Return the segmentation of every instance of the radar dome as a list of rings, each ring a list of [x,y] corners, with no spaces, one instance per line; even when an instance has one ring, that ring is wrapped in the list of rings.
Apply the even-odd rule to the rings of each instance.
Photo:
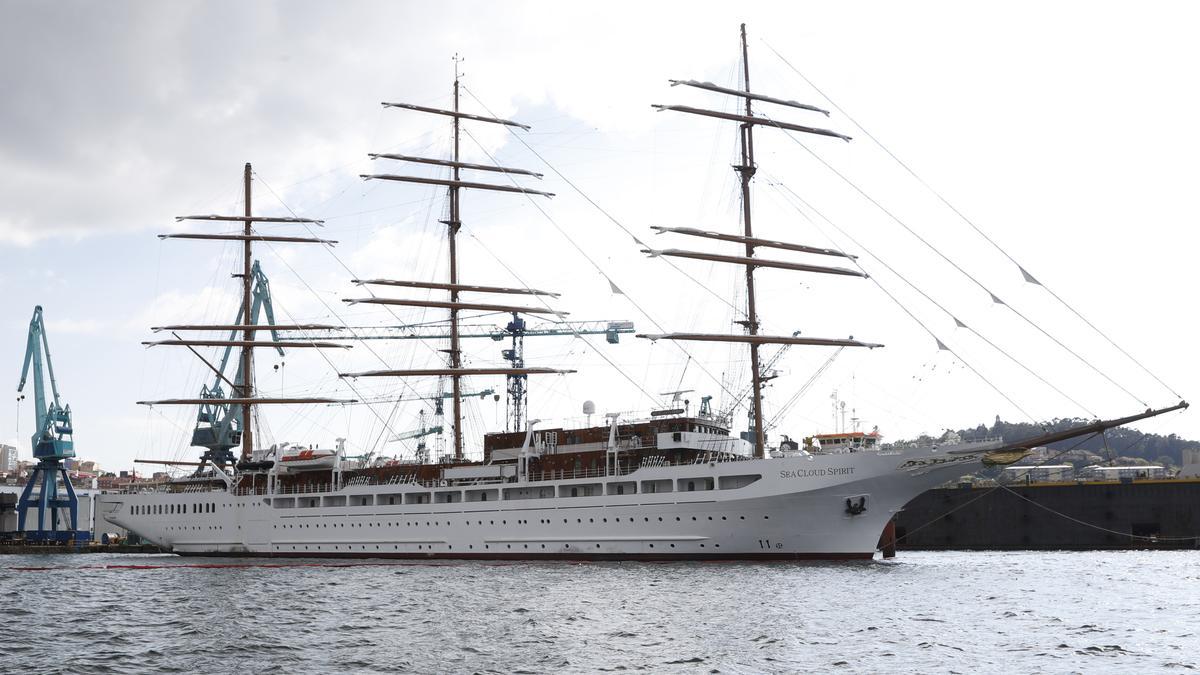
[[[583,402],[583,407],[582,412],[586,415],[590,415],[595,413],[596,407],[594,402],[590,400]]]

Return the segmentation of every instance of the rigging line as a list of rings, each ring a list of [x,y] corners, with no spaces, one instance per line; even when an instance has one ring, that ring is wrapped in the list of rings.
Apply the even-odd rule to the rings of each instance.
[[[363,346],[388,369],[392,368],[366,341],[361,339],[342,317],[336,313],[322,297],[315,292],[305,279],[301,276],[271,246],[272,250],[288,268],[322,304],[351,334]],[[258,172],[254,170],[254,174],[268,191],[275,197],[278,202],[294,216],[299,217],[296,213],[273,189]],[[328,246],[322,246],[347,273],[353,278],[358,278],[345,262]],[[376,417],[395,435],[388,422],[375,411],[373,407],[368,406]],[[404,378],[400,378],[402,385],[415,395],[419,393]],[[386,311],[399,323],[403,323],[393,309],[385,304]],[[421,344],[435,354],[439,355],[438,350],[423,340],[418,340]],[[307,223],[302,223],[305,230],[312,236],[317,236]],[[392,419],[400,405],[398,400],[389,416],[388,420]],[[377,297],[373,290],[368,287],[364,286],[364,290],[372,297]],[[358,390],[351,384],[351,388],[358,396]],[[409,359],[411,364],[416,355]],[[405,443],[405,450],[409,449]],[[377,438],[376,445],[380,442]],[[382,439],[382,429],[380,436]],[[326,357],[327,362],[331,364]]]
[[[769,184],[778,190],[781,188],[819,217],[852,243],[919,294],[951,318],[958,325],[966,329],[1057,393],[1065,399],[1095,418],[1095,413],[1062,391],[1039,374],[972,327],[958,320],[954,314],[856,239],[832,221],[788,186],[777,179]],[[793,204],[792,206],[807,219],[807,215]]]
[[[483,249],[527,290],[534,290],[520,276],[501,259],[490,250],[473,232],[464,227],[467,231],[468,236],[475,240]],[[628,381],[636,387],[652,401],[658,401],[642,385],[600,350],[591,350],[596,353]],[[564,325],[571,330],[573,336],[587,344],[587,340],[582,336],[571,322],[562,321],[558,322],[550,321]],[[552,309],[544,297],[535,295],[534,299],[544,305],[548,309]]]
[[[999,299],[988,287],[952,260],[879,202],[870,196],[861,188],[818,155],[788,130],[782,128],[769,117],[760,113],[761,117],[779,128],[792,140],[828,169],[884,213],[941,258],[991,296],[994,304],[999,304],[1007,308],[1046,337],[1054,342],[1081,362],[1142,405],[1148,405],[1143,400],[1118,383],[1109,376],[1015,308]]]
[[[998,484],[992,487],[976,497],[959,505],[907,532],[902,536],[896,538],[897,542],[927,527],[980,500],[1005,486],[998,481]],[[1085,436],[1071,446],[1039,464],[1029,466],[1035,468],[1055,460],[1079,447],[1097,434],[1093,433]]]
[[[847,119],[909,174],[978,234],[1017,267],[1026,281],[1040,286],[1057,301],[1069,310],[1085,324],[1175,396],[1182,398],[1176,391],[1130,354],[1045,284],[1033,278],[1019,262],[970,219],[923,179],[911,168],[844,110],[823,91],[770,45],[764,41],[765,45],[793,71],[820,95],[837,111]]]
[[[1080,525],[1104,532],[1146,541],[1190,541],[1200,539],[1200,535],[1194,536],[1185,536],[1177,537],[1136,535],[1115,530],[1081,520],[1062,512],[1055,510],[1013,490],[1006,485],[999,485],[996,489],[1002,489],[1012,494],[1022,500],[1049,512]]]
[[[832,364],[846,347],[838,347],[814,373],[809,378],[793,396],[781,406],[764,431],[772,430],[778,426],[783,416],[786,415],[795,404],[811,387],[816,381]]]
[[[353,337],[358,338],[354,330],[349,327],[344,319],[333,310],[291,266],[284,261],[285,265],[297,276],[305,286],[346,329],[350,330]],[[394,418],[401,404],[400,400],[396,401],[391,412],[386,419],[381,416],[369,405],[373,415],[395,436],[395,431],[390,428],[389,421]],[[273,189],[256,170],[255,174],[263,185],[293,216],[297,216],[296,212]],[[334,259],[353,278],[357,278],[355,274],[329,246],[323,247]],[[362,339],[357,340],[364,347],[387,368],[391,367],[379,354]],[[385,310],[398,322],[402,323],[399,317],[391,307],[384,306]],[[423,341],[418,341],[437,356],[439,350]],[[416,390],[405,380],[401,377],[401,382],[411,393],[416,394]],[[379,435],[376,439],[374,445],[378,446],[382,440],[384,430],[382,428]],[[308,224],[302,225],[311,236],[316,236]],[[376,297],[375,292],[368,287],[364,287],[370,296]],[[350,388],[358,395],[358,389],[351,384]],[[413,353],[410,358],[410,365],[416,357]],[[407,450],[407,445],[403,446]]]
[[[284,208],[295,217],[299,217],[297,213],[281,198],[261,176],[258,171],[254,170],[253,174]],[[332,256],[337,263],[353,278],[359,278],[337,254],[331,247],[326,245],[320,247]],[[383,304],[384,309],[399,323],[403,323],[392,307]],[[339,317],[322,298],[322,303],[337,319],[343,323],[343,327],[350,328],[341,317]],[[422,341],[418,341],[437,356],[441,353],[434,347]],[[317,233],[312,230],[308,223],[300,223],[311,236],[317,237]],[[316,296],[316,291],[301,277],[297,274],[306,288]],[[374,291],[368,286],[363,286],[363,290],[372,297],[378,297]],[[368,346],[369,351],[379,359],[387,368],[391,367]],[[289,269],[295,274],[295,270],[288,264]]]
[[[344,327],[349,329],[344,320],[336,314],[320,295],[315,292],[307,282],[287,261],[275,248],[271,242],[265,242],[272,252],[309,290]],[[384,418],[369,404],[368,408],[392,435],[397,433],[391,427],[388,420]],[[338,374],[338,369],[323,350],[317,349],[318,353],[334,372]],[[351,380],[351,378],[342,378],[342,380],[358,397],[363,398],[361,393]],[[390,367],[385,360],[374,351],[365,341],[359,340],[386,368]],[[285,306],[281,305],[280,309],[288,316],[288,320],[295,324],[295,320]],[[404,384],[415,394],[415,389],[406,382]],[[352,335],[355,333],[351,330]]]
[[[566,183],[577,193],[632,239],[637,245],[649,248],[654,248],[640,240],[636,235],[563,174],[531,146],[513,129],[506,126],[505,129],[555,174]],[[739,308],[733,305],[725,298],[670,260],[658,257],[673,269],[725,304],[730,306],[736,312],[741,312]],[[463,89],[491,115],[495,116],[485,104],[468,88],[464,84]]]
[[[949,352],[972,372],[1015,408],[1031,420],[1034,424],[1038,424],[1037,420],[962,357],[938,338],[936,334],[919,318],[882,285],[876,275],[868,275],[869,279],[903,311],[911,318],[934,339],[939,348]],[[850,257],[848,259],[865,274],[866,270],[862,266],[857,259]],[[832,245],[844,254],[845,252],[834,240],[830,239]]]
[[[619,289],[616,285],[600,266],[557,222],[530,194],[524,194],[526,198],[542,215],[597,271],[609,283],[611,288],[620,292],[641,315],[651,322],[657,330],[663,333],[669,332],[643,308],[624,289]],[[721,380],[717,378],[707,369],[703,365],[698,363],[698,367],[723,390],[728,394],[732,395]],[[462,130],[489,158],[493,163],[497,163],[495,158],[466,129]],[[672,344],[690,359],[692,355],[679,341]],[[513,177],[509,176],[511,182]]]

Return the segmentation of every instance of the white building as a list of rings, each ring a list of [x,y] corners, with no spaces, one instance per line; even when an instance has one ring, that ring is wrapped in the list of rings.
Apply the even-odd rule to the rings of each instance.
[[[1182,450],[1182,468],[1179,474],[1179,478],[1200,478],[1200,448],[1187,448]]]
[[[1164,467],[1155,465],[1148,465],[1144,466],[1118,466],[1112,467],[1090,466],[1081,470],[1080,477],[1089,480],[1113,481],[1118,480],[1124,481],[1139,480],[1162,479],[1168,478],[1167,472]]]
[[[4,444],[0,444],[0,473],[16,473],[18,466],[18,455],[16,447]]]
[[[1020,482],[1062,482],[1074,480],[1074,466],[1069,464],[1062,465],[1012,466],[1004,468],[1005,482],[1009,483]]]

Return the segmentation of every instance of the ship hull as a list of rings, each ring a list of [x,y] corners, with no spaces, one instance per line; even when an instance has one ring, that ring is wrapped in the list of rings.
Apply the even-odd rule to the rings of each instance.
[[[507,560],[846,560],[872,558],[884,526],[909,500],[927,489],[979,468],[988,445],[969,445],[703,463],[638,469],[626,475],[440,486],[402,485],[365,485],[312,494],[150,493],[109,496],[105,509],[108,519],[178,554],[282,557]]]

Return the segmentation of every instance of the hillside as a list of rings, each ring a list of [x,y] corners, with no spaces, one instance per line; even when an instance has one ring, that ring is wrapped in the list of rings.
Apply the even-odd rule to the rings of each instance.
[[[1144,433],[1131,428],[1119,427],[1107,431],[1104,435],[1073,439],[1048,445],[1051,449],[1060,450],[1076,449],[1090,452],[1103,458],[1128,457],[1140,458],[1156,464],[1180,466],[1183,448],[1200,447],[1200,441],[1184,439],[1175,434],[1165,435]],[[975,438],[989,436],[1001,436],[1007,441],[1016,441],[1048,433],[1061,431],[1093,421],[1081,418],[1058,418],[1046,423],[1043,427],[1028,423],[1005,422],[997,418],[991,427],[981,424],[975,428],[959,430],[959,434],[965,438]]]

